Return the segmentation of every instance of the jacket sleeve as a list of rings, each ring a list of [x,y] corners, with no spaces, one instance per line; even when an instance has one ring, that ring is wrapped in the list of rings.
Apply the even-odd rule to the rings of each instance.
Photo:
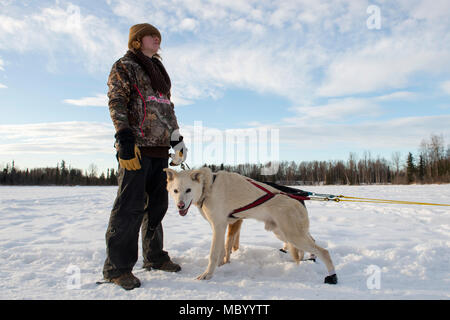
[[[116,132],[123,129],[130,127],[128,117],[128,105],[130,98],[131,86],[128,73],[122,62],[118,61],[112,67],[108,80],[108,89],[109,107],[110,115],[114,125]]]
[[[170,102],[171,109],[173,116],[173,117],[170,122],[171,122],[172,132],[175,130],[179,129],[179,127],[175,113],[174,106],[173,102]]]

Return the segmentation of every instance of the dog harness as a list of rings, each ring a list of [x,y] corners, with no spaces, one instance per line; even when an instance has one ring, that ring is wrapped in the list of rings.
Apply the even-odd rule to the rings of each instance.
[[[228,217],[237,219],[238,217],[232,216],[235,214],[244,211],[248,210],[262,204],[271,199],[275,196],[279,194],[285,195],[290,197],[299,201],[306,200],[310,200],[310,197],[306,196],[288,193],[283,192],[275,193],[272,192],[268,190],[262,186],[256,183],[252,180],[247,178],[247,182],[248,181],[258,188],[264,191],[266,194],[257,199],[253,202],[249,204],[234,210],[228,215],[230,216]]]
[[[213,179],[211,185],[215,182],[217,176],[218,175],[214,173],[213,175]],[[203,206],[203,204],[205,200],[205,199],[204,197],[201,201],[200,208],[204,207]],[[203,188],[202,195],[203,197],[204,191],[204,190]]]

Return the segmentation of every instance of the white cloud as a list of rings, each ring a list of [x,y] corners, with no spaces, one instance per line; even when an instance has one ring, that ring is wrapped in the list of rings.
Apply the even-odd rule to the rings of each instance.
[[[323,124],[306,121],[299,122],[294,125],[270,126],[265,126],[255,123],[253,128],[247,128],[228,130],[221,130],[210,127],[203,127],[203,144],[199,146],[194,138],[195,127],[181,125],[181,132],[184,136],[189,149],[188,156],[188,163],[192,166],[201,165],[205,162],[210,163],[220,163],[228,159],[226,153],[219,152],[226,149],[226,143],[242,147],[245,154],[237,154],[237,163],[247,156],[250,148],[246,140],[226,142],[229,137],[249,137],[258,136],[259,132],[269,132],[269,144],[273,138],[270,129],[279,131],[279,148],[293,150],[308,150],[309,153],[315,150],[327,150],[336,149],[345,150],[344,154],[350,152],[355,152],[359,153],[365,150],[371,150],[375,155],[380,150],[407,150],[414,152],[418,147],[421,141],[432,133],[442,134],[447,142],[450,137],[450,115],[422,117],[406,117],[389,120],[371,121],[354,124],[345,123]],[[25,161],[24,155],[32,154],[34,158],[49,155],[53,160],[56,156],[71,163],[78,157],[85,167],[92,162],[92,156],[104,155],[108,163],[105,167],[114,167],[114,153],[113,144],[114,129],[111,123],[73,122],[40,123],[13,125],[0,125],[0,143],[2,147],[2,153],[0,161],[9,161],[15,159]],[[197,164],[193,161],[202,158]],[[194,151],[201,154],[192,154]]]
[[[0,15],[0,29],[4,35],[5,37],[6,35],[10,36],[14,34],[20,33],[27,28],[26,23],[27,22],[4,15]]]
[[[396,92],[395,92],[380,96],[374,98],[374,100],[379,101],[383,101],[402,100],[412,100],[418,97],[418,94],[414,92],[408,91],[398,91]]]
[[[0,57],[0,71],[5,71],[4,66],[4,62]],[[1,83],[0,84],[0,89],[6,89],[7,87],[7,86]]]
[[[335,99],[324,105],[310,106],[305,106],[293,108],[291,110],[299,114],[300,117],[285,119],[286,122],[295,123],[306,121],[311,122],[321,122],[346,120],[369,116],[373,117],[381,113],[379,106],[375,104],[369,99],[363,99],[347,98],[345,99]]]
[[[85,97],[77,99],[64,99],[63,102],[69,104],[77,106],[86,107],[108,107],[108,102],[109,100],[106,94],[98,94],[93,97]],[[194,103],[194,101],[186,99],[180,97],[173,93],[171,100],[175,106],[182,106],[189,105]]]
[[[294,3],[287,3],[287,5],[280,6],[270,14],[270,15],[268,22],[270,23],[268,24],[278,28],[282,28],[286,23],[295,19],[296,14],[296,10],[294,10]]]
[[[108,105],[108,98],[106,94],[98,94],[94,97],[86,97],[78,99],[66,99],[62,101],[65,103],[70,104],[78,106],[88,106],[107,107]]]
[[[81,121],[64,122],[0,125],[0,143],[2,151],[0,155],[0,163],[9,162],[15,160],[16,165],[21,168],[26,167],[30,168],[39,167],[54,167],[59,161],[64,159],[71,168],[87,169],[93,163],[98,166],[101,172],[106,172],[107,168],[118,168],[115,156],[114,141],[114,126],[110,123],[100,123]]]
[[[219,45],[214,46],[202,45],[193,46],[187,45],[167,48],[164,52],[164,61],[172,80],[173,86],[173,94],[181,98],[189,100],[202,99],[208,97],[219,98],[226,88],[244,88],[258,92],[275,94],[293,99],[307,99],[311,90],[311,84],[308,72],[313,65],[316,58],[311,56],[309,52],[296,53],[285,51],[277,51],[278,47],[266,48],[255,47],[250,44],[236,44],[235,46]],[[180,52],[190,52],[181,56]],[[306,62],[310,58],[310,65]]]
[[[109,68],[113,61],[121,55],[126,50],[126,35],[121,33],[116,27],[101,18],[88,14],[80,7],[69,3],[65,5],[57,3],[36,12],[18,14],[17,10],[10,16],[0,15],[0,50],[5,50],[21,52],[42,52],[50,57],[54,56],[56,53],[69,55],[78,62],[84,65],[92,72]],[[20,41],[12,40],[16,38],[20,33]]]
[[[3,155],[22,156],[25,154],[56,154],[62,156],[65,154],[70,155],[98,153],[112,153],[112,146],[114,139],[114,129],[112,124],[88,122],[82,122],[74,121],[72,122],[63,122],[41,123],[13,125],[0,125],[0,140]]]
[[[280,127],[280,138],[282,143],[286,143],[293,147],[314,150],[325,150],[330,147],[340,147],[350,152],[357,152],[360,150],[375,150],[386,149],[397,150],[409,148],[412,153],[417,149],[421,141],[432,133],[443,134],[447,141],[450,136],[450,128],[447,123],[450,123],[450,115],[441,115],[439,116],[415,117],[407,117],[388,120],[369,121],[353,124],[344,123],[346,124],[330,123],[326,124],[314,123],[310,123],[307,121],[299,122],[294,125]]]
[[[450,80],[448,81],[444,81],[446,82],[441,83],[440,87],[444,93],[445,93],[449,95],[450,95]]]
[[[264,35],[267,31],[265,27],[262,24],[258,23],[251,22],[243,18],[238,18],[240,19],[235,20],[230,23],[230,26],[237,32],[249,32],[255,35],[259,35],[260,36]]]
[[[426,19],[436,24],[436,19],[444,18],[448,17],[448,12],[450,12],[450,3],[446,0],[435,0],[432,2],[434,6],[430,6],[430,1],[422,0],[423,1],[418,1],[416,5],[408,4],[412,7],[411,10],[411,16],[416,19]]]
[[[179,106],[184,106],[193,104],[194,102],[194,101],[181,98],[182,97],[179,97],[175,94],[174,93],[171,97],[171,100],[177,108]]]
[[[307,10],[311,16],[322,17],[332,15],[329,4],[319,5],[305,1],[288,1],[284,2],[270,1],[203,1],[199,0],[179,1],[137,1],[131,5],[128,1],[119,0],[110,2],[114,13],[129,20],[131,24],[148,20],[163,32],[162,53],[165,64],[173,81],[173,95],[188,101],[209,97],[220,97],[227,88],[241,88],[262,92],[267,91],[296,100],[309,100],[313,91],[312,72],[328,59],[318,41],[320,30],[299,33],[299,24],[312,24],[311,20],[304,16],[304,22],[297,18]],[[195,37],[183,42],[165,44],[164,39],[166,33],[173,34],[193,30]],[[293,17],[283,22],[279,20],[286,16]]]
[[[317,94],[323,96],[340,96],[358,93],[376,92],[380,90],[402,89],[410,84],[414,74],[420,72],[435,74],[449,70],[450,51],[442,51],[424,39],[414,39],[406,36],[402,38],[394,37],[380,40],[373,44],[368,44],[362,49],[353,48],[342,54],[338,54],[327,69],[324,82],[317,90]]]
[[[191,100],[203,98],[207,96],[218,97],[228,88],[241,88],[259,91],[267,91],[289,98],[298,104],[298,100],[311,101],[319,97],[345,96],[360,93],[380,94],[382,90],[403,90],[414,82],[416,73],[437,74],[450,70],[450,56],[448,24],[437,26],[427,14],[427,20],[420,16],[424,2],[418,1],[411,3],[402,2],[397,6],[387,3],[380,4],[383,22],[381,31],[369,31],[366,26],[368,1],[310,1],[306,0],[286,1],[206,1],[200,0],[178,1],[138,1],[132,4],[124,0],[111,1],[111,6],[115,13],[133,23],[148,21],[159,27],[163,33],[194,32],[195,36],[187,41],[163,45],[163,56],[174,80],[174,90],[180,98]],[[438,7],[445,8],[445,3],[438,3]],[[438,10],[433,10],[433,16],[439,14]]]
[[[323,123],[337,121],[353,121],[356,119],[372,119],[384,114],[387,112],[383,110],[382,103],[392,101],[399,101],[412,100],[417,98],[418,94],[408,91],[396,91],[388,94],[377,96],[362,98],[341,98],[329,99],[327,103],[318,105],[308,104],[301,106],[291,107],[290,110],[297,114],[294,117],[283,119],[286,123],[297,123],[307,121],[310,123]]]
[[[237,88],[282,96],[291,100],[298,109],[300,119],[337,116],[332,109],[348,115],[357,111],[369,111],[376,115],[380,112],[376,105],[377,101],[415,98],[409,87],[420,81],[416,74],[428,76],[450,71],[450,42],[449,23],[442,19],[439,24],[433,19],[445,17],[443,13],[448,6],[445,1],[435,2],[432,10],[426,13],[424,1],[400,1],[397,6],[385,1],[380,4],[383,22],[381,31],[369,31],[366,27],[368,1],[310,1],[306,0],[286,1],[252,1],[157,0],[153,1],[139,0],[132,3],[125,0],[109,0],[108,4],[115,15],[98,17],[75,5],[60,1],[21,16],[16,13],[0,16],[0,49],[24,52],[47,51],[50,58],[66,52],[92,70],[108,70],[114,60],[125,52],[128,29],[124,26],[147,21],[158,27],[163,33],[162,54],[173,83],[172,95],[176,105],[192,104],[198,99],[221,97],[226,90]],[[364,101],[356,99],[344,101],[345,105],[336,100],[326,103],[317,103],[318,98],[350,96],[357,93],[366,93],[378,96],[378,100]],[[75,105],[106,105],[104,96],[64,100]],[[9,40],[16,33],[22,34],[21,43]],[[55,67],[60,63],[53,57]]]
[[[376,31],[363,28],[357,29],[351,29],[349,34],[358,41],[353,41],[348,37],[343,38],[345,45],[342,50],[333,50],[329,64],[324,66],[324,76],[318,84],[316,93],[320,96],[342,96],[363,93],[377,93],[384,90],[400,90],[413,86],[417,87],[423,80],[428,82],[435,76],[450,73],[450,36],[448,31],[450,27],[450,21],[443,18],[448,10],[449,5],[448,1],[439,1],[433,2],[433,8],[426,9],[431,5],[429,1],[416,0],[418,1],[398,1],[395,6],[385,2],[379,4],[382,21],[381,29]]]
[[[180,28],[183,30],[186,30],[191,31],[195,30],[198,24],[198,22],[194,19],[188,18],[186,18],[182,20],[180,24]]]

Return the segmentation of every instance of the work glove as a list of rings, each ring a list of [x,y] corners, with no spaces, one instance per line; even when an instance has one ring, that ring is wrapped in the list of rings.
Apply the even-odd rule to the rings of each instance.
[[[172,166],[177,166],[184,162],[186,160],[187,154],[187,149],[184,143],[183,138],[181,135],[178,140],[179,141],[171,141],[171,146],[175,153],[173,154],[169,154],[172,159],[172,160],[170,164]]]
[[[116,144],[118,151],[118,158],[120,167],[129,170],[138,170],[142,168],[140,162],[141,156],[139,148],[136,146],[134,134],[130,128],[126,128],[118,131],[115,135],[116,140]]]

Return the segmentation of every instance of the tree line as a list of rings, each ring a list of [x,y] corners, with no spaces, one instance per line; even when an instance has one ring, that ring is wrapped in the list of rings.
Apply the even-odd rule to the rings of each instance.
[[[431,135],[429,140],[424,139],[415,155],[411,151],[404,160],[399,152],[393,152],[390,161],[380,157],[374,158],[367,150],[360,158],[354,153],[350,153],[347,160],[323,161],[304,161],[300,162],[284,161],[278,163],[278,170],[276,174],[266,176],[261,174],[264,166],[260,164],[218,165],[203,165],[211,168],[214,172],[221,170],[238,173],[259,181],[268,181],[288,185],[316,185],[320,184],[333,185],[387,184],[436,183],[450,183],[450,146],[445,147],[443,135]],[[0,171],[0,185],[117,185],[117,169],[108,169],[106,173],[97,174],[97,167],[92,164],[86,172],[79,169],[72,168],[63,160],[54,168],[39,168],[22,170],[15,168],[14,160]]]
[[[90,165],[89,171],[85,171],[67,166],[66,162],[63,160],[55,166],[57,167],[35,168],[22,170],[15,167],[15,162],[6,165],[0,172],[0,185],[81,185],[85,186],[96,185],[117,185],[117,171],[114,169],[108,169],[106,174],[104,173],[98,175],[97,170],[95,165]]]
[[[261,175],[263,165],[249,164],[243,164],[235,166],[223,165],[205,165],[214,171],[223,170],[239,173],[259,181],[275,182],[286,185],[348,185],[375,184],[450,183],[450,146],[445,147],[443,135],[431,135],[429,140],[423,139],[418,152],[415,156],[410,152],[405,160],[399,152],[393,152],[390,162],[382,157],[373,158],[367,150],[360,158],[354,153],[350,153],[347,161],[340,160],[332,161],[304,161],[300,162],[284,161],[278,164],[279,168],[277,174],[270,176]]]

